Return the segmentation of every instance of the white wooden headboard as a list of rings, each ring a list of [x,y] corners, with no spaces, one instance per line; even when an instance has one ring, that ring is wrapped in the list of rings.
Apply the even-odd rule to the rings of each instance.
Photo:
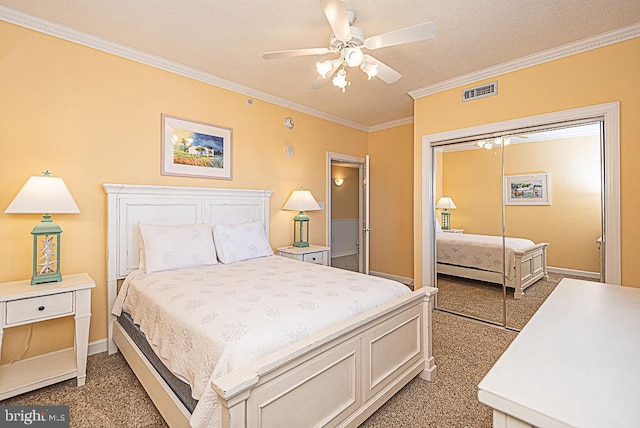
[[[269,237],[269,204],[272,190],[229,189],[138,185],[104,183],[103,187],[107,195],[107,265],[109,352],[116,352],[115,345],[112,341],[112,323],[114,319],[111,312],[117,293],[117,280],[123,278],[139,267],[138,226],[140,222],[157,225],[171,225],[203,223],[208,224],[225,224],[252,221],[259,221],[264,223],[266,233]]]

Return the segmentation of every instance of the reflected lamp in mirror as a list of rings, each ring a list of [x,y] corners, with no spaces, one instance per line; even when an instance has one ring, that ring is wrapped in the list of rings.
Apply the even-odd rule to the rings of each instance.
[[[304,212],[306,211],[321,210],[321,208],[313,196],[310,191],[300,188],[300,190],[294,190],[282,209],[287,210],[298,211],[298,214],[293,218],[294,224],[294,238],[293,247],[309,247],[309,225],[310,219]]]
[[[60,248],[60,243],[62,228],[52,221],[50,214],[74,214],[80,211],[63,180],[58,177],[51,177],[49,172],[45,171],[42,177],[31,176],[4,212],[15,214],[44,214],[41,222],[35,226],[31,232],[33,236],[33,273],[31,283],[33,285],[44,283],[62,281],[60,266],[61,259]]]
[[[443,209],[441,214],[442,224],[442,230],[450,230],[451,228],[450,217],[450,213],[447,209],[456,209],[457,207],[451,197],[441,197],[436,204],[436,208]]]
[[[340,187],[342,186],[344,182],[344,178],[333,178],[333,183],[336,187]]]

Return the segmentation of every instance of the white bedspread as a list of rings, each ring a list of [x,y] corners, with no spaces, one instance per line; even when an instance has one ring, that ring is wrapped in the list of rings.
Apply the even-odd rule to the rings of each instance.
[[[275,256],[270,256],[237,263],[146,274],[139,271],[133,273],[125,280],[113,309],[115,316],[126,310],[145,334],[155,352],[172,372],[191,386],[193,398],[199,400],[190,421],[193,427],[215,427],[220,425],[220,405],[210,385],[210,381],[289,344],[296,342],[323,329],[409,292],[407,287],[397,282]]]
[[[502,272],[502,254],[503,238],[499,236],[494,236],[437,232],[437,262],[454,265],[475,268],[495,272]],[[515,256],[514,252],[523,250],[534,245],[533,241],[521,238],[511,238],[507,237],[505,241],[505,276],[510,280],[515,279]]]

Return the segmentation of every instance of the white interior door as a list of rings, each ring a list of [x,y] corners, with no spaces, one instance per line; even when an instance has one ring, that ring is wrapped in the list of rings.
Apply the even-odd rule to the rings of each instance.
[[[364,266],[362,272],[367,275],[369,274],[370,256],[370,232],[372,231],[370,227],[370,203],[369,180],[370,175],[369,168],[369,155],[366,155],[365,158],[363,176],[363,201],[364,199],[363,214],[364,219],[362,244],[363,262]]]

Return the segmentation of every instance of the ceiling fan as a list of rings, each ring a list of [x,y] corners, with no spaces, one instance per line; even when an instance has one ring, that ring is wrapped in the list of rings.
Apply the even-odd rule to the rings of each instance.
[[[328,48],[311,48],[268,52],[263,54],[263,59],[272,59],[311,55],[338,54],[338,58],[315,63],[319,76],[310,88],[315,89],[321,88],[331,76],[333,85],[341,89],[343,93],[350,83],[348,79],[348,69],[358,67],[370,78],[376,76],[386,83],[391,84],[400,79],[401,74],[385,64],[371,56],[363,53],[363,49],[372,50],[412,42],[430,39],[435,36],[436,29],[434,24],[430,22],[385,33],[376,36],[365,38],[364,32],[359,28],[353,26],[356,16],[354,12],[347,10],[344,0],[320,0],[321,6],[333,32]]]

